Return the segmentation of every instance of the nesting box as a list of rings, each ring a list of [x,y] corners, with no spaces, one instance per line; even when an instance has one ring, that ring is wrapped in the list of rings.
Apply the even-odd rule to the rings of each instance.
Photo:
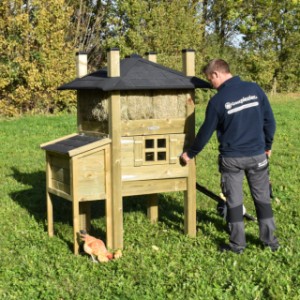
[[[157,220],[157,193],[176,191],[185,191],[185,232],[194,237],[196,233],[196,180],[194,161],[185,166],[181,165],[179,156],[193,141],[195,134],[194,101],[195,88],[208,88],[209,84],[194,76],[194,50],[183,50],[183,66],[184,72],[179,72],[160,65],[155,62],[155,55],[149,55],[150,60],[137,55],[133,55],[120,61],[118,49],[111,49],[108,53],[108,67],[80,78],[59,87],[60,90],[69,89],[77,89],[77,114],[78,132],[74,137],[79,140],[85,138],[91,139],[86,145],[72,144],[72,149],[61,150],[62,144],[65,144],[68,137],[48,143],[42,147],[47,151],[48,169],[53,173],[53,163],[57,156],[65,158],[61,162],[73,165],[76,160],[77,169],[69,170],[70,176],[77,179],[82,170],[91,169],[98,174],[92,181],[77,181],[78,184],[87,185],[82,189],[73,183],[69,192],[78,195],[76,202],[83,202],[86,200],[105,199],[106,203],[107,237],[108,246],[112,248],[123,248],[123,225],[122,200],[123,196],[140,195],[150,195],[148,212],[152,221]],[[94,191],[92,199],[84,192],[80,194],[77,190]],[[48,191],[55,192],[52,187],[48,186]]]

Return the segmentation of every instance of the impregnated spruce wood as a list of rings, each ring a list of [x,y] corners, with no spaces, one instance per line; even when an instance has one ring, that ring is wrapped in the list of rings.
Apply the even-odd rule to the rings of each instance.
[[[112,188],[111,190],[112,184],[111,163],[111,145],[106,145],[105,148],[105,167],[106,171],[105,176],[105,182],[106,196],[105,200],[106,220],[106,239],[107,247],[111,249],[113,249],[113,222],[112,207],[113,203],[112,202]]]
[[[158,194],[151,194],[148,196],[147,215],[149,219],[152,224],[157,222],[158,220]],[[156,55],[157,54],[151,55],[149,52],[148,56],[148,60],[156,63],[157,58]]]
[[[149,219],[152,224],[156,223],[158,220],[158,194],[150,194],[149,196],[148,194],[147,205],[147,215]]]
[[[88,206],[90,200],[98,200],[92,194],[105,198],[106,210],[107,244],[109,248],[123,248],[123,210],[122,197],[130,195],[148,195],[148,214],[151,222],[157,221],[158,216],[157,195],[152,192],[159,193],[174,191],[185,191],[184,210],[185,217],[184,222],[185,232],[191,236],[196,236],[196,192],[195,185],[196,181],[195,162],[191,161],[189,165],[184,167],[179,164],[179,158],[184,146],[189,146],[195,137],[194,90],[179,90],[121,91],[107,92],[96,90],[78,91],[78,113],[77,118],[78,132],[93,137],[111,137],[112,140],[106,139],[106,143],[94,143],[94,158],[85,158],[85,152],[91,151],[90,145],[78,148],[75,141],[73,145],[67,144],[59,144],[52,148],[52,165],[47,172],[51,175],[47,183],[47,215],[51,216],[53,228],[53,209],[51,199],[51,193],[73,202],[74,242],[74,253],[78,253],[77,232],[90,222]],[[145,160],[144,138],[159,135],[166,139],[166,162]],[[188,76],[194,76],[194,62],[195,56],[192,50],[183,53],[183,71]],[[111,51],[109,57],[108,76],[119,77],[119,62],[118,51]],[[100,170],[95,171],[90,165],[96,165],[100,161]],[[99,148],[103,149],[104,155],[96,156]],[[60,158],[63,151],[66,156]],[[69,169],[65,164],[72,164]],[[65,137],[56,140],[64,140]]]
[[[184,220],[184,225],[185,233],[191,237],[195,237],[196,235],[196,189],[195,191],[196,182],[195,173],[196,171],[194,159],[192,159],[189,163],[189,175],[187,179],[187,189],[184,193],[185,197],[184,198],[184,216],[185,216]]]
[[[148,135],[169,134],[184,133],[186,120],[183,118],[178,119],[167,119],[163,120],[159,119],[143,120],[130,120],[122,121],[122,136],[126,137],[127,136]]]
[[[51,187],[47,187],[49,188],[47,189],[49,193],[55,195],[64,199],[72,202],[72,200],[71,195],[56,189]]]
[[[196,174],[195,159],[192,159],[187,166],[188,167],[187,188],[184,199],[184,214],[185,216],[184,221],[184,225],[185,233],[192,237],[196,237]],[[194,140],[195,134],[195,113],[194,102],[195,97],[194,92],[191,92],[191,98],[188,99],[187,104],[186,132],[187,145],[191,145],[192,141]],[[195,76],[195,70],[194,65],[195,55],[194,51],[183,51],[183,70],[186,76]]]
[[[51,175],[51,170],[49,158],[49,154],[47,152],[46,154],[46,194],[47,212],[47,220],[48,230],[48,234],[51,238],[54,234],[53,215],[53,204],[50,192],[49,191],[49,187]]]
[[[125,196],[142,195],[153,194],[153,187],[155,187],[155,192],[159,193],[170,192],[174,192],[185,191],[187,188],[187,178],[186,177],[182,178],[173,178],[169,179],[151,180],[129,181],[123,181],[122,188],[122,195]]]
[[[85,230],[86,232],[90,232],[91,226],[91,202],[84,202],[80,201],[79,204],[79,230]]]
[[[79,202],[77,190],[76,186],[78,181],[77,178],[77,173],[78,175],[77,168],[77,164],[76,158],[72,158],[70,161],[71,182],[71,191],[72,203],[73,223],[73,243],[74,241],[73,250],[75,255],[78,255],[79,251],[79,248],[78,233],[80,229],[79,210]]]
[[[53,227],[53,210],[52,195],[56,195],[64,199],[72,202],[72,208],[74,248],[74,254],[78,254],[79,246],[77,236],[80,229],[90,230],[90,201],[107,199],[108,203],[111,207],[111,189],[110,154],[111,140],[107,138],[102,140],[96,141],[88,145],[84,145],[75,149],[68,151],[68,148],[61,148],[64,153],[51,152],[58,148],[52,147],[52,143],[65,143],[72,147],[72,141],[68,140],[71,136],[76,138],[76,135],[70,135],[48,143],[43,147],[46,147],[46,190],[47,210],[48,232],[49,236],[53,236],[54,232]],[[107,240],[112,241],[112,227],[110,224],[107,231]],[[107,216],[110,220],[107,224],[111,223],[111,219],[111,214],[107,212]]]
[[[112,143],[111,150],[111,178],[112,212],[112,229],[113,239],[112,244],[114,249],[120,248],[121,250],[123,247],[123,203],[122,193],[121,152],[121,109],[120,92],[112,92],[110,98],[110,130]]]
[[[158,180],[168,178],[180,178],[188,176],[188,167],[183,167],[177,166],[180,164],[155,164],[151,165],[147,165],[138,167],[122,167],[122,182],[130,181],[134,181],[151,180],[151,179]],[[159,187],[154,187],[157,188]]]

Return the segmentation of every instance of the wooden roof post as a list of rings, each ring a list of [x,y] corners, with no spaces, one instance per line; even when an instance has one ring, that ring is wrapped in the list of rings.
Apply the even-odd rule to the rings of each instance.
[[[117,48],[110,48],[109,50],[108,48],[108,53],[107,57],[108,57],[107,73],[108,77],[120,77],[120,60],[119,49]]]
[[[147,60],[148,60],[155,63],[157,62],[157,56],[156,52],[147,52],[145,53]]]
[[[77,78],[81,78],[88,74],[88,54],[89,53],[80,51],[76,53],[76,76]],[[77,110],[77,126],[78,132],[81,132],[82,130],[82,116],[78,108]],[[81,95],[80,97],[81,91],[77,91],[77,106],[79,106]]]
[[[184,225],[185,233],[192,237],[196,237],[196,173],[195,158],[186,166],[189,168],[187,180],[187,189],[185,193],[184,206]],[[195,136],[195,122],[194,95],[194,91],[191,91],[191,97],[187,101],[186,135],[186,139],[190,145],[193,141]],[[195,76],[195,51],[190,49],[182,50],[183,71],[186,76]]]
[[[87,75],[88,71],[87,72],[88,64],[88,54],[85,52],[77,52],[76,55],[76,74],[77,78],[80,78],[86,75]]]
[[[147,207],[147,211],[148,219],[149,217],[151,223],[156,223],[158,219],[158,194],[151,194],[149,195],[148,196]],[[156,63],[157,61],[157,56],[156,52],[146,52],[145,54],[147,60]]]
[[[195,51],[191,49],[185,49],[183,50],[182,51],[183,71],[186,76],[195,76]]]
[[[81,203],[80,204],[78,199],[75,186],[72,188],[73,214],[73,225],[74,247],[74,254],[78,254],[79,249],[79,245],[77,240],[77,236],[79,229],[84,229],[89,231],[90,227],[90,208],[91,206],[89,202]],[[81,78],[88,74],[88,53],[80,51],[76,53],[76,77]],[[82,117],[80,114],[79,110],[77,110],[77,124],[78,132],[82,131],[81,130]],[[72,186],[74,183],[76,184],[77,175],[76,170],[72,177]],[[80,93],[78,90],[77,95],[77,105],[79,102],[80,97]],[[72,167],[74,163],[72,158],[71,163]]]
[[[109,106],[110,115],[109,120],[109,134],[112,142],[111,143],[111,203],[106,204],[107,212],[107,222],[108,230],[112,235],[107,237],[107,244],[109,248],[117,249],[118,248],[123,249],[123,208],[121,166],[121,100],[120,91],[113,91],[110,93]],[[108,62],[107,71],[108,77],[120,77],[120,57],[118,48],[113,48],[108,50]]]

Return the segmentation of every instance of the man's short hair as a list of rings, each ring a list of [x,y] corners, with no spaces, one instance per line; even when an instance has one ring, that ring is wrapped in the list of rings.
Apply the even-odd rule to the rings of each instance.
[[[214,72],[216,71],[224,73],[230,73],[230,69],[229,65],[225,60],[221,59],[212,59],[203,69],[203,73],[206,75],[210,75]]]

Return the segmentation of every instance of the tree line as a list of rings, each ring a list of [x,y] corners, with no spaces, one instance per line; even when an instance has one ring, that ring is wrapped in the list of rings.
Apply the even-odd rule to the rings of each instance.
[[[210,59],[218,57],[229,61],[233,74],[239,74],[243,79],[257,81],[267,92],[300,92],[300,0],[110,0],[0,0],[0,115],[14,115],[26,112],[50,113],[63,110],[71,110],[76,104],[74,92],[57,92],[56,87],[75,78],[75,52],[80,51],[89,52],[89,73],[106,65],[106,53],[108,47],[119,47],[122,57],[134,53],[142,55],[146,52],[153,51],[157,53],[159,63],[181,71],[181,50],[189,48],[196,50],[196,75],[202,78],[201,69]]]

